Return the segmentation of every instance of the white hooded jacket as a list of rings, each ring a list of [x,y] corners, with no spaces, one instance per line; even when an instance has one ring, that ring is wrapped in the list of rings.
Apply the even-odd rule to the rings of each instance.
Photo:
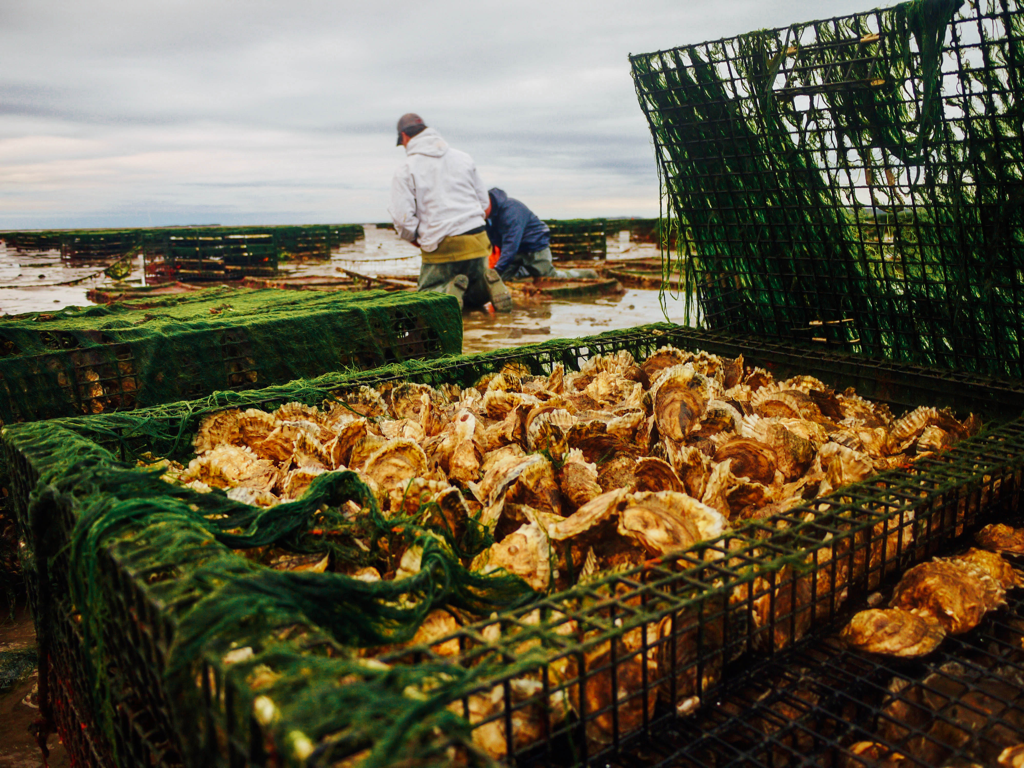
[[[489,202],[488,193],[476,169],[474,161],[467,153],[451,148],[434,129],[427,128],[411,139],[406,147],[407,156],[394,175],[390,196],[389,213],[400,237],[410,242],[416,240],[423,251],[432,253],[445,237],[462,234],[485,225],[485,212]]]

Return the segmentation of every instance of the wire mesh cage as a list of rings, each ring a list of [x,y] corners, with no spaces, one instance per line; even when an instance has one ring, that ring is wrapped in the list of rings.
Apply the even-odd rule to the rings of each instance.
[[[124,410],[210,394],[217,390],[247,389],[319,374],[330,369],[370,369],[396,361],[461,352],[461,326],[457,303],[437,294],[394,294],[382,291],[317,295],[275,290],[250,291],[210,290],[166,298],[155,297],[110,307],[74,308],[55,313],[21,316],[0,322],[0,389],[5,396],[0,404],[0,419],[7,423],[53,417]]]
[[[1018,508],[1024,460],[1024,428],[1018,418],[1021,387],[960,374],[949,388],[949,373],[906,366],[903,376],[889,379],[890,364],[778,345],[751,350],[750,363],[783,372],[795,365],[838,386],[853,378],[894,394],[893,406],[944,388],[997,425],[950,449],[776,515],[760,517],[685,550],[522,602],[522,592],[495,597],[496,582],[474,581],[440,548],[424,545],[419,576],[375,586],[336,573],[268,572],[234,551],[243,540],[267,544],[317,511],[356,497],[347,475],[301,502],[260,512],[215,495],[177,489],[132,464],[139,457],[185,454],[198,422],[214,411],[304,402],[316,405],[336,394],[417,381],[439,387],[463,387],[512,363],[538,374],[580,368],[596,355],[628,350],[640,360],[666,344],[729,353],[741,340],[668,325],[460,358],[412,363],[358,375],[336,375],[268,390],[233,393],[145,412],[17,425],[3,433],[19,519],[31,542],[26,567],[36,617],[53,643],[47,655],[54,696],[67,695],[71,703],[55,702],[54,718],[75,724],[85,764],[332,765],[405,760],[478,765],[497,758],[521,764],[605,764],[667,749],[679,716],[720,712],[710,706],[755,659],[772,658],[834,622],[910,565],[947,550],[988,519]],[[435,630],[415,638],[394,630],[425,623]],[[484,617],[445,625],[442,614]]]
[[[550,230],[550,248],[554,261],[574,260],[602,260],[607,258],[607,236],[608,228],[606,219],[581,219],[577,220],[548,220],[544,222]]]
[[[630,57],[637,93],[652,130],[667,215],[678,235],[675,259],[685,263],[707,327],[770,338],[802,340],[900,361],[1013,377],[1024,375],[1022,352],[1021,265],[1024,258],[1024,133],[1019,114],[1024,11],[1013,0],[930,0]]]

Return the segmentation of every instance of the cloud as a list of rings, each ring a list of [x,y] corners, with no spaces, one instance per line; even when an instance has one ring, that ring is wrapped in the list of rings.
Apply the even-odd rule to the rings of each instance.
[[[0,226],[126,226],[216,219],[219,223],[380,221],[386,218],[387,187],[402,154],[393,143],[395,121],[404,111],[418,111],[455,146],[472,153],[488,182],[546,210],[545,216],[658,215],[658,187],[650,133],[636,100],[627,55],[859,10],[836,0],[730,0],[714,3],[525,0],[515,4],[462,0],[395,5],[321,0],[167,0],[160,2],[34,0],[6,4],[0,42],[6,56],[0,95]]]

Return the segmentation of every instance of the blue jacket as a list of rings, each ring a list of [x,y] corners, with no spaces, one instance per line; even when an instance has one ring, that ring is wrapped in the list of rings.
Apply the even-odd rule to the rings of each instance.
[[[487,232],[492,244],[500,247],[501,255],[495,268],[500,273],[509,269],[518,253],[530,253],[542,250],[549,246],[550,238],[548,227],[523,203],[510,197],[501,189],[493,188],[488,191],[491,202],[491,212],[487,222]]]

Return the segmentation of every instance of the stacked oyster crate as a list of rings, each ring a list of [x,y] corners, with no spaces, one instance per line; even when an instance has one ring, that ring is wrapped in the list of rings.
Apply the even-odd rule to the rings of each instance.
[[[11,426],[3,434],[17,514],[29,536],[25,559],[45,656],[43,707],[84,765],[162,765],[605,764],[781,765],[966,764],[1012,760],[1021,700],[1019,598],[923,660],[891,660],[843,646],[835,636],[853,614],[887,594],[909,567],[965,548],[983,524],[1020,518],[1024,463],[1018,266],[1023,242],[1019,208],[1006,203],[1021,180],[1020,125],[1008,111],[1021,46],[1022,10],[938,2],[898,7],[632,58],[639,97],[652,129],[677,246],[709,330],[662,325],[479,355],[403,364],[143,411]],[[806,420],[804,443],[833,444],[824,477],[774,498],[718,457],[720,436],[771,424],[789,433]],[[863,397],[875,400],[853,421],[843,408]],[[429,451],[455,480],[444,483],[425,460]],[[484,469],[476,443],[504,453]],[[885,448],[860,469],[878,428]],[[620,410],[594,415],[606,397]]]

